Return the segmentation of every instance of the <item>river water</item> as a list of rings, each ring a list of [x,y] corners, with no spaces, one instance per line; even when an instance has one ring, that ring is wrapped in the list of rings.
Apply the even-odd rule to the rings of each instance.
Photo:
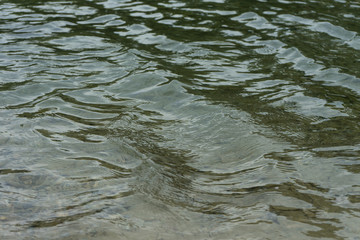
[[[242,1],[238,0],[159,0],[89,0],[37,1],[1,0],[0,6],[0,239],[355,239],[360,239],[360,2],[352,0],[297,1],[277,0]]]

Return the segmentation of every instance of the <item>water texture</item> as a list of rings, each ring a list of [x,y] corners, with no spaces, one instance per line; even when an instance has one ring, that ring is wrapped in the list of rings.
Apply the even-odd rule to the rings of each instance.
[[[333,239],[360,239],[360,2],[353,0],[296,1],[274,0],[243,1],[235,0],[150,1],[146,0],[84,0],[44,1],[1,0],[0,5],[0,239]]]

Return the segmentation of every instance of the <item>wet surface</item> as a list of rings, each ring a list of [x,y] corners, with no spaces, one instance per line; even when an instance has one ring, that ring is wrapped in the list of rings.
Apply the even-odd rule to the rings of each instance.
[[[0,6],[0,239],[144,239],[218,239],[359,239],[360,230],[360,100],[360,5],[358,1],[244,1],[222,0],[184,1],[123,1],[119,0],[93,1],[29,1],[3,0]]]

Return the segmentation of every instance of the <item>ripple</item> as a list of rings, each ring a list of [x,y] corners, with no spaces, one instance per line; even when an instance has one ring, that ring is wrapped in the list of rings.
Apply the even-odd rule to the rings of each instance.
[[[0,180],[1,236],[18,238],[71,239],[102,239],[128,238],[201,239],[266,238],[277,239],[354,238],[358,236],[358,183],[359,107],[359,35],[357,19],[358,4],[353,0],[345,4],[341,1],[265,1],[247,2],[211,0],[185,2],[173,1],[150,2],[146,1],[61,1],[25,3],[11,0],[0,4],[1,23],[0,52]]]
[[[75,37],[71,37],[58,39],[49,41],[50,44],[57,45],[58,48],[65,50],[79,51],[83,50],[96,49],[103,49],[111,45],[104,43],[103,39],[98,37],[84,36],[77,36]]]

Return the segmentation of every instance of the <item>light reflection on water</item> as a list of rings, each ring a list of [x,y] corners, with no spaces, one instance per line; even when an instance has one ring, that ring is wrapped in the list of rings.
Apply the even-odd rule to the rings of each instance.
[[[359,156],[360,151],[359,106],[359,70],[360,48],[358,2],[322,1],[248,1],[214,0],[181,2],[177,1],[44,1],[28,2],[6,0],[0,3],[0,112],[0,225],[1,239],[145,239],[271,239],[357,239],[360,234],[359,201],[360,197]]]

